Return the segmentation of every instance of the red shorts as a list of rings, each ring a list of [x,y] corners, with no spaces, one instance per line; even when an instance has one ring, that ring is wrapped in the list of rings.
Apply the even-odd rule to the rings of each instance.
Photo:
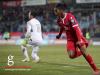
[[[75,51],[77,47],[76,43],[73,41],[67,41],[67,50],[71,50]]]
[[[76,42],[71,40],[70,42],[68,39],[67,44],[67,50],[71,50],[75,51],[78,47],[76,44]],[[81,42],[81,46],[86,45],[84,46],[88,47],[88,42],[83,42],[85,41]]]

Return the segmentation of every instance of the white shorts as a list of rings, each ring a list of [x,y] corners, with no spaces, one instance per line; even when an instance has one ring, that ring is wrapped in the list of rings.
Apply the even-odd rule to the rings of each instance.
[[[34,46],[38,46],[42,45],[42,41],[33,41],[31,38],[28,42],[28,44]]]

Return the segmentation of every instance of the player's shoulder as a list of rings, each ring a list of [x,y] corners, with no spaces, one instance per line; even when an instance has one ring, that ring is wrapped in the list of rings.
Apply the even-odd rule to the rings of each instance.
[[[39,20],[38,20],[35,18],[34,18],[30,20],[26,23],[32,24],[32,23],[36,24],[39,23],[40,24]]]
[[[34,18],[33,21],[34,23],[39,24],[40,24],[40,21],[38,19]]]
[[[27,21],[27,25],[30,25],[31,22],[29,21],[31,20]]]
[[[32,19],[28,22],[32,22],[30,23],[34,22],[35,23],[39,21],[35,18]]]

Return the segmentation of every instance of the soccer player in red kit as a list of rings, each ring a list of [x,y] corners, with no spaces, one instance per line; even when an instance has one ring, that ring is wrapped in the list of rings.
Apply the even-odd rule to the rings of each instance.
[[[86,48],[88,47],[88,43],[86,39],[84,37],[81,31],[77,21],[74,16],[70,13],[66,13],[65,11],[65,7],[64,4],[57,4],[55,8],[54,7],[54,12],[57,17],[58,17],[57,22],[60,28],[60,32],[59,33],[56,37],[58,39],[59,39],[62,33],[65,32],[67,36],[67,49],[69,57],[72,59],[79,57],[81,55],[83,55],[86,60],[89,64],[93,70],[95,75],[99,75],[100,73],[99,69],[97,68],[91,56],[91,55],[86,52]]]

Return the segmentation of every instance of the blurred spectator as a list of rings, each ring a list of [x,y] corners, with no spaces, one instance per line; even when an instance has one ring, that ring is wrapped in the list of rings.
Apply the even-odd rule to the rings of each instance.
[[[24,32],[26,24],[26,23],[28,19],[26,15],[29,10],[37,11],[37,19],[41,22],[42,26],[43,32],[55,32],[59,31],[59,27],[56,25],[56,21],[55,19],[56,17],[53,12],[53,7],[54,9],[55,4],[46,4],[48,5],[32,6],[16,7],[12,7],[4,8],[0,9],[0,11],[3,13],[0,13],[0,32],[2,33],[6,31],[4,30],[7,30],[11,32]],[[73,13],[75,14],[80,26],[83,31],[84,36],[87,36],[85,35],[86,33],[86,29],[89,28],[90,35],[94,36],[96,31],[95,24],[94,26],[95,19],[95,15],[93,14],[93,10],[91,13],[89,12],[79,10],[75,10],[74,6],[73,9]],[[97,21],[99,21],[100,21],[99,18],[100,20],[100,13],[98,10],[97,17],[98,18]],[[96,28],[99,29],[99,27]],[[99,22],[98,23],[100,24]],[[99,32],[100,34],[100,31]]]
[[[7,30],[5,33],[4,31],[3,38],[3,39],[7,40],[10,39],[10,34]]]

